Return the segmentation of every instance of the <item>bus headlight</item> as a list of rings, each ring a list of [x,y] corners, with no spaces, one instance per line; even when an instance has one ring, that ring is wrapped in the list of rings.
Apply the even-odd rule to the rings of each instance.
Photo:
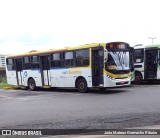
[[[115,78],[110,77],[112,76],[106,75],[107,77],[113,80],[115,80]]]

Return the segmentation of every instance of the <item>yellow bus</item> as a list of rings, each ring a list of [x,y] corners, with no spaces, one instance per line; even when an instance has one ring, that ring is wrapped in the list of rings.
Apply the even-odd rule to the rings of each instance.
[[[79,46],[73,47],[67,47],[63,49],[55,50],[50,50],[46,51],[25,53],[26,54],[12,55],[6,57],[6,71],[8,84],[29,88],[31,90],[36,90],[37,87],[45,87],[45,86],[57,88],[60,87],[68,87],[77,88],[81,92],[86,92],[90,88],[95,88],[104,89],[108,87],[114,87],[130,85],[130,58],[129,60],[130,54],[130,47],[128,43],[124,42],[111,42],[107,43],[97,43],[87,44]]]

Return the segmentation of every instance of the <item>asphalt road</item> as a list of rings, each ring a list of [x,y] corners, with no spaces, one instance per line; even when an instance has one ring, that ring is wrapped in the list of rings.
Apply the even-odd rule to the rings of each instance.
[[[73,129],[111,129],[116,129],[138,127],[145,126],[160,125],[160,84],[144,84],[142,85],[133,85],[130,87],[125,87],[113,89],[107,89],[106,91],[92,90],[88,93],[80,93],[75,90],[54,90],[54,91],[45,89],[37,91],[19,90],[6,90],[0,89],[0,128],[5,129]]]

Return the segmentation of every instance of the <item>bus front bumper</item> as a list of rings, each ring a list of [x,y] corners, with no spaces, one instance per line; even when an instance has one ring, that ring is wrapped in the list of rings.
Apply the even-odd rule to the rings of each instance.
[[[131,78],[130,77],[126,78],[116,79],[110,77],[110,78],[106,75],[104,79],[104,87],[116,87],[123,86],[127,86],[131,84]]]

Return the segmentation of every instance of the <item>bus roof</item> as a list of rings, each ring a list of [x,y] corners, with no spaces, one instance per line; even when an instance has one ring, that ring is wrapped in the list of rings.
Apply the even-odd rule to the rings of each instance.
[[[35,51],[31,52],[33,51],[26,53],[14,55],[10,55],[5,58],[12,58],[25,56],[29,56],[42,54],[46,54],[54,52],[58,52],[68,50],[65,48],[63,49],[55,50],[53,49],[45,51]]]
[[[44,51],[39,51],[33,50],[33,53],[32,51],[27,53],[20,54],[14,55],[10,55],[5,58],[13,58],[18,57],[29,56],[43,54],[41,55],[46,54],[57,52],[61,52],[69,50],[80,49],[86,48],[95,47],[99,45],[99,43],[90,43],[92,44],[87,44],[74,47],[67,47],[60,49],[52,49]]]
[[[52,49],[44,51],[38,51],[34,50],[30,52],[21,54],[14,55],[10,55],[5,58],[13,58],[27,56],[37,55],[42,54],[43,55],[52,53],[57,52],[61,52],[71,50],[81,49],[85,48],[89,48],[98,46],[102,46],[105,47],[107,43],[90,43],[92,44],[87,44],[71,47],[67,47],[60,49]],[[115,43],[115,42],[120,43],[125,43],[127,42],[116,41],[114,42],[108,42],[109,43]]]
[[[160,44],[156,44],[152,45],[146,45],[145,48],[150,48],[155,47],[153,48],[157,47],[155,48],[160,48]]]
[[[160,48],[160,44],[155,44],[153,45],[146,45],[138,46],[134,47],[134,49],[138,49],[149,48]]]

